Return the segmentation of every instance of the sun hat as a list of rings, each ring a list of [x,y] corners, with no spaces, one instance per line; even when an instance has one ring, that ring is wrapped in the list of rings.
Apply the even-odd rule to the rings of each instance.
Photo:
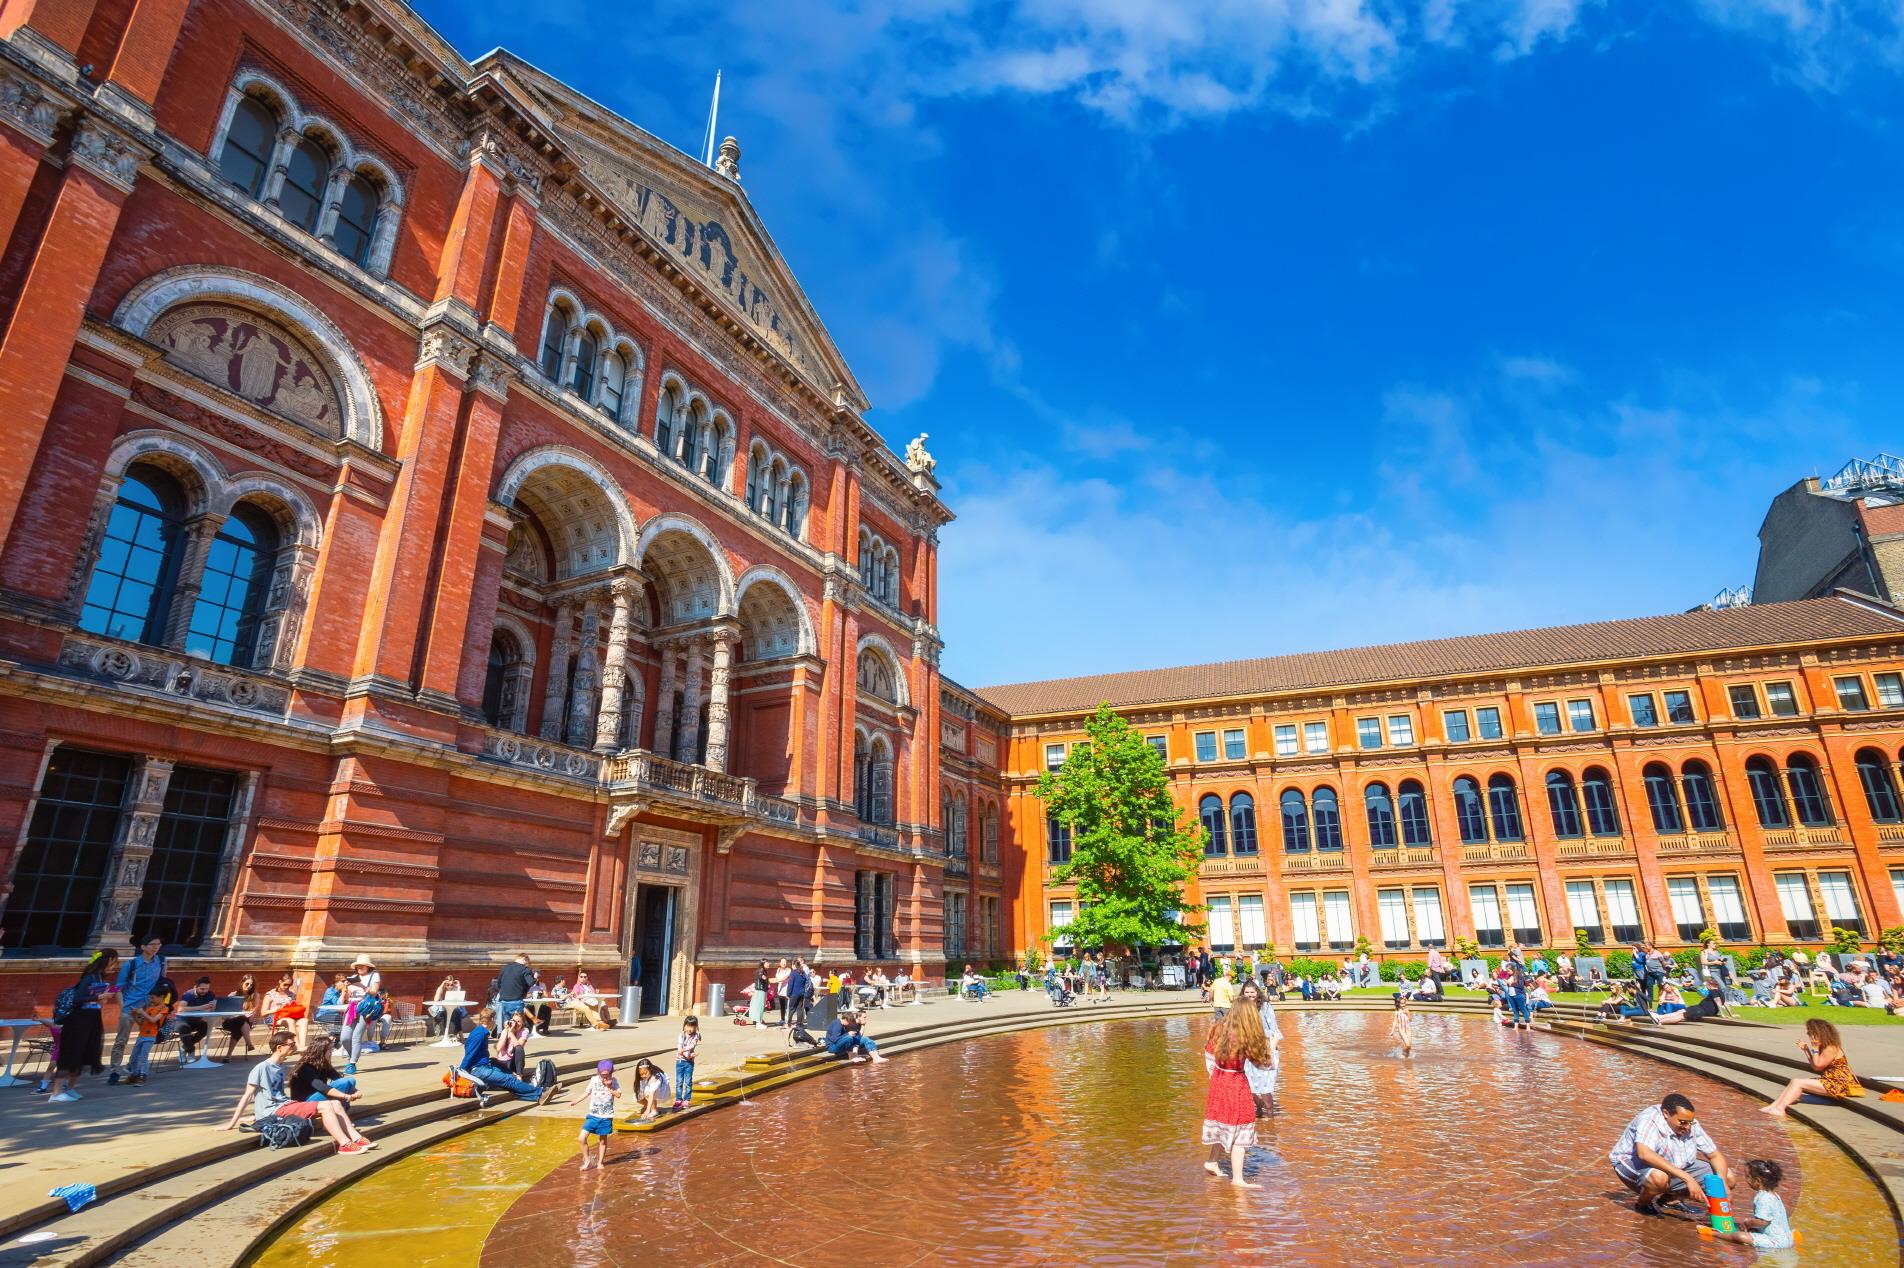
[[[367,954],[361,953],[351,961],[350,967],[375,967],[373,962]]]

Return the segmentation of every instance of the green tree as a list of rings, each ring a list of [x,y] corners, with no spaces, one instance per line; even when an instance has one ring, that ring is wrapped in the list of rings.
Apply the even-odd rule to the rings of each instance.
[[[1193,941],[1204,929],[1188,917],[1203,908],[1185,900],[1184,887],[1195,875],[1206,843],[1201,825],[1191,826],[1171,796],[1163,758],[1104,703],[1086,726],[1087,740],[1073,746],[1061,769],[1042,774],[1036,791],[1050,816],[1071,829],[1072,857],[1052,870],[1052,883],[1076,883],[1078,908],[1070,926],[1046,933],[1047,942],[1063,936],[1079,947],[1131,948]]]

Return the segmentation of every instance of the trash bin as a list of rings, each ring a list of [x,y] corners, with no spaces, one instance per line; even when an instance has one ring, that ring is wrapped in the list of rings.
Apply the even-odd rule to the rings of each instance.
[[[639,1017],[639,987],[630,985],[623,990],[617,1024],[632,1025]]]
[[[725,1014],[725,987],[724,983],[715,982],[710,984],[708,995],[708,1017],[717,1019]]]

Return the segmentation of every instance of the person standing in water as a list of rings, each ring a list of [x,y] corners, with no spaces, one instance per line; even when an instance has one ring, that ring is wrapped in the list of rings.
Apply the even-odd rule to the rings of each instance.
[[[1245,1073],[1259,1118],[1271,1115],[1275,1110],[1274,1096],[1279,1076],[1281,1035],[1280,1027],[1273,1008],[1265,998],[1262,988],[1253,979],[1240,987],[1235,1007],[1239,1010],[1249,1009],[1257,1012],[1266,1037],[1270,1060],[1266,1067],[1246,1060]]]
[[[1407,997],[1398,997],[1395,1001],[1395,1010],[1392,1018],[1389,1036],[1400,1048],[1404,1057],[1412,1057],[1412,1016]]]
[[[1268,1044],[1257,1013],[1249,1009],[1233,1009],[1222,1021],[1215,1024],[1204,1054],[1206,1070],[1210,1077],[1201,1141],[1211,1150],[1204,1168],[1213,1176],[1221,1177],[1220,1157],[1227,1151],[1231,1165],[1231,1184],[1242,1189],[1261,1187],[1245,1179],[1244,1158],[1246,1150],[1256,1143],[1256,1108],[1244,1070],[1248,1061],[1264,1067],[1269,1064]]]

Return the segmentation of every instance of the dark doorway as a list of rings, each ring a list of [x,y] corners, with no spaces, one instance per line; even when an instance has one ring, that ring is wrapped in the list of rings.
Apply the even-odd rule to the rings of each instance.
[[[642,884],[637,887],[635,907],[634,954],[640,969],[640,993],[639,1010],[642,1017],[658,1016],[668,1012],[669,974],[672,952],[675,889],[667,886]]]

